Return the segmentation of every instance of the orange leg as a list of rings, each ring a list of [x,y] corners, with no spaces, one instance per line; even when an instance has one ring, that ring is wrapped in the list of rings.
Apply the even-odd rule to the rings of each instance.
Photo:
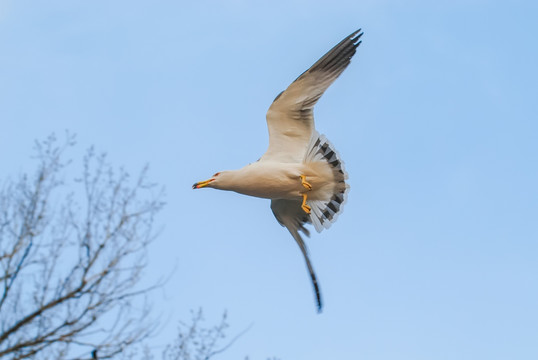
[[[303,201],[301,206],[305,213],[310,214],[311,212],[311,207],[306,204],[307,199],[307,195],[302,193]]]
[[[313,190],[312,189],[312,188],[311,184],[306,181],[306,177],[305,175],[301,175],[300,178],[301,178],[301,182],[303,186],[304,187],[309,191]]]

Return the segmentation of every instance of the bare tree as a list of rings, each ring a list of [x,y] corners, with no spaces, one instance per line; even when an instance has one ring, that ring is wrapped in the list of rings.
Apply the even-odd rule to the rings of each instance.
[[[71,167],[64,159],[65,151],[75,145],[72,136],[61,146],[53,136],[36,144],[37,170],[33,176],[22,176],[16,180],[6,181],[0,192],[0,359],[110,359],[118,356],[131,346],[145,338],[151,330],[145,296],[151,288],[141,288],[139,282],[142,272],[146,265],[147,245],[154,237],[153,224],[154,216],[162,207],[160,192],[146,180],[146,169],[134,180],[123,170],[114,170],[107,162],[106,157],[89,150],[84,158],[82,176],[73,184],[65,180]]]

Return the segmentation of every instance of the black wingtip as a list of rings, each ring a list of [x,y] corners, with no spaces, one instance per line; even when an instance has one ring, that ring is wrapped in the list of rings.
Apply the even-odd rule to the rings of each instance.
[[[317,278],[316,280],[315,275],[312,274],[312,280],[315,294],[316,298],[317,312],[318,314],[322,313],[323,305],[321,297],[321,293],[319,287],[317,283]]]
[[[363,33],[361,28],[359,28],[359,29],[355,31],[347,37],[350,38],[357,39],[361,37],[362,36],[364,32]]]
[[[361,32],[361,29],[358,30],[349,36],[349,37],[351,40],[355,45],[355,47],[357,47],[363,42],[358,40],[363,36],[364,32]]]
[[[363,30],[360,28],[356,30],[348,36],[348,38],[352,38],[360,32]],[[362,35],[358,35],[359,37]]]

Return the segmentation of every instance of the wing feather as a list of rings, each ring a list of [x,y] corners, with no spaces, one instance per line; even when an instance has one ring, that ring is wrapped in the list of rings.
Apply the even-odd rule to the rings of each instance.
[[[270,107],[266,116],[269,133],[269,148],[260,160],[265,161],[294,162],[302,162],[312,134],[315,128],[313,114],[314,106],[326,90],[347,67],[361,42],[359,40],[362,35],[360,28],[348,36],[328,52],[313,65],[296,79],[288,88],[277,96]]]
[[[307,247],[299,233],[301,230],[305,235],[309,236],[309,231],[304,226],[305,223],[310,223],[310,217],[301,209],[301,201],[280,199],[271,201],[271,208],[276,219],[282,226],[286,227],[300,248],[306,263],[311,279],[316,298],[318,312],[321,312],[322,308],[322,303],[321,294],[317,279],[312,265],[310,261]]]

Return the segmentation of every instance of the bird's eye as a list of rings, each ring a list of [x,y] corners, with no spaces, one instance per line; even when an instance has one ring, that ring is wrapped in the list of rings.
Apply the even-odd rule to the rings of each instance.
[[[214,174],[213,177],[217,177],[220,173],[221,172],[218,172]]]

